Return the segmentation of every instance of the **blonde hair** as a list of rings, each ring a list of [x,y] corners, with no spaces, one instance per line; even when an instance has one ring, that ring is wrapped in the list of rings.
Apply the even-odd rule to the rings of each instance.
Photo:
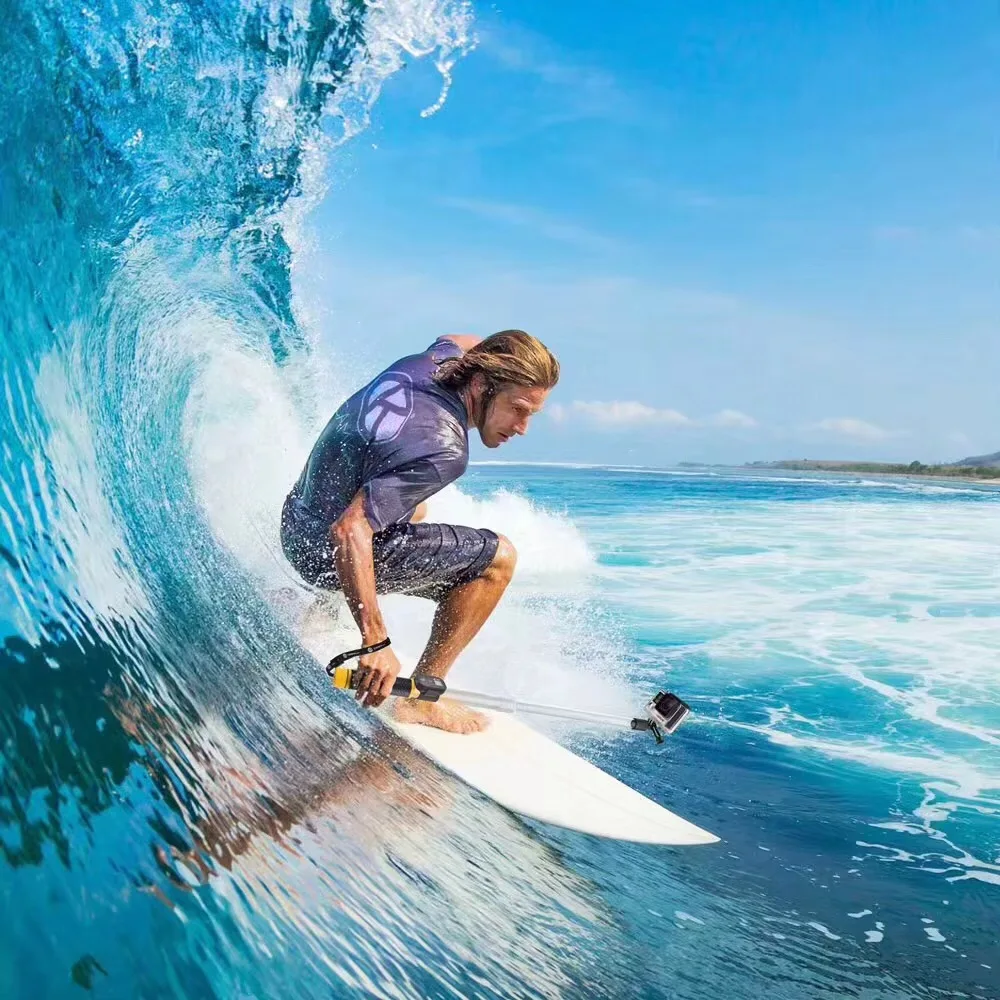
[[[559,363],[541,341],[522,330],[507,330],[488,336],[458,358],[448,358],[440,364],[433,377],[442,386],[458,391],[465,389],[476,374],[484,375],[487,385],[487,396],[491,397],[506,386],[551,389],[558,381],[560,372]]]

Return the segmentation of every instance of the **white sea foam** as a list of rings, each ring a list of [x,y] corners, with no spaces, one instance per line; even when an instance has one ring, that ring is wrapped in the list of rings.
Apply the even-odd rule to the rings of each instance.
[[[806,925],[818,931],[829,940],[841,940],[840,936],[833,933],[827,927],[821,923],[816,921],[809,921]]]
[[[690,650],[699,656],[677,682],[717,698],[715,714],[723,724],[745,725],[776,743],[869,767],[926,779],[935,815],[918,815],[919,826],[948,821],[940,803],[952,797],[989,809],[1000,803],[1000,769],[996,752],[1000,739],[1000,676],[995,669],[1000,646],[1000,522],[996,503],[830,501],[792,502],[728,501],[722,493],[714,502],[683,501],[592,523],[597,548],[620,545],[624,538],[641,539],[642,566],[601,567],[604,584],[677,638],[690,637]],[[762,722],[736,722],[733,713],[744,716],[749,702],[759,707]],[[872,712],[876,710],[899,723],[872,731]],[[683,649],[673,657],[673,669],[684,671]],[[854,699],[865,701],[863,712],[850,708]]]
[[[574,586],[580,576],[593,568],[594,558],[580,531],[566,516],[547,511],[520,495],[507,490],[499,490],[486,499],[472,498],[453,486],[434,496],[428,503],[428,518],[445,522],[490,528],[509,537],[518,551],[518,570],[521,577],[564,577],[563,586]]]
[[[226,338],[217,330],[212,340],[213,348],[192,390],[186,416],[185,429],[192,471],[200,500],[217,537],[239,558],[243,565],[269,586],[287,583],[290,567],[286,567],[280,552],[279,534],[280,512],[284,497],[297,477],[312,444],[311,433],[317,428],[308,424],[296,404],[288,374],[278,371],[270,362]]]
[[[129,618],[148,612],[150,605],[140,577],[133,563],[105,489],[104,475],[99,458],[99,439],[85,401],[79,358],[54,352],[43,357],[33,386],[48,428],[44,449],[51,471],[48,475],[40,454],[22,467],[22,481],[19,485],[28,504],[21,517],[31,517],[33,530],[39,531],[42,519],[48,521],[59,557],[43,570],[26,559],[33,585],[46,591],[43,603],[48,605],[40,616],[37,605],[30,613],[23,606],[22,635],[37,639],[36,618],[55,613],[54,596],[48,591],[47,578],[72,601],[81,605],[97,620],[105,618]],[[15,545],[16,531],[7,545]]]

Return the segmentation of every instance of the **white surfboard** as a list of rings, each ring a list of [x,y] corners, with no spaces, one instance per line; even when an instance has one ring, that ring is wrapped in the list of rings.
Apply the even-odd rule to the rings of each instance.
[[[394,730],[438,764],[501,805],[523,816],[605,838],[661,845],[692,845],[718,842],[718,837],[679,817],[528,726],[511,714],[479,709],[491,719],[488,729],[470,734],[449,733],[423,725],[403,724],[387,719]]]
[[[690,845],[715,843],[719,838],[667,810],[507,713],[479,709],[492,720],[487,730],[470,734],[453,734],[426,726],[396,723],[388,713],[379,713],[382,719],[413,746],[460,779],[511,811],[532,819],[605,838],[662,845]],[[300,641],[324,665],[331,649],[346,648],[356,636],[339,634],[337,618],[321,607],[312,606],[298,626]]]

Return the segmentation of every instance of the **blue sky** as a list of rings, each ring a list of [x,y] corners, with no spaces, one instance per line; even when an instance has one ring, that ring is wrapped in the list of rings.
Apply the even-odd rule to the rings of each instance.
[[[480,333],[516,326],[540,335],[562,361],[564,378],[527,436],[489,458],[667,464],[684,460],[734,462],[789,457],[945,460],[1000,448],[1000,160],[1000,14],[994,2],[750,2],[561,4],[517,1],[476,9],[477,48],[455,67],[453,89],[442,111],[427,119],[419,115],[436,97],[440,83],[430,61],[414,62],[390,80],[374,110],[372,128],[334,156],[329,193],[316,215],[326,346],[350,369],[366,374],[446,332]]]

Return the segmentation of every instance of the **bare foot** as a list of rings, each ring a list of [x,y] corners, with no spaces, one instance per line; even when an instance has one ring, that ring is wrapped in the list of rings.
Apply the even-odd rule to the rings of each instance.
[[[483,730],[490,724],[487,717],[452,699],[443,698],[435,702],[426,702],[402,700],[397,701],[394,706],[394,716],[398,722],[421,724],[451,732],[465,734]]]

